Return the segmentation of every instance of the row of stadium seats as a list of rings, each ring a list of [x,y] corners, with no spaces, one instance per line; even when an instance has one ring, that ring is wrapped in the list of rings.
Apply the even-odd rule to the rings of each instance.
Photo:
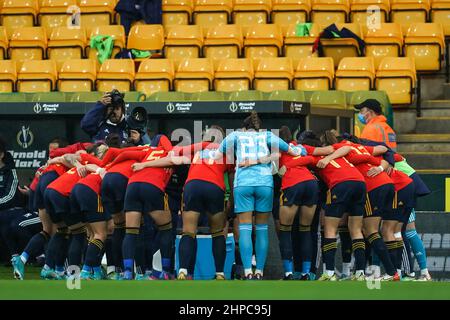
[[[214,91],[193,93],[173,92],[157,92],[149,96],[142,93],[134,91],[125,93],[125,101],[130,102],[165,102],[208,101],[261,101],[272,100],[285,101],[308,102],[313,106],[325,106],[329,108],[346,109],[353,109],[354,105],[358,104],[367,99],[377,99],[386,110],[390,105],[388,98],[384,92],[380,91],[365,91],[345,92],[336,90],[324,91],[279,90],[271,92],[263,92],[255,90],[247,91],[225,92],[218,92]],[[52,92],[48,93],[0,93],[1,100],[5,103],[35,102],[50,103],[78,102],[85,103],[95,103],[103,96],[104,92],[79,92],[73,93],[67,92]]]
[[[343,58],[336,71],[332,59],[328,57],[316,58],[302,58],[295,69],[291,58],[234,59],[223,59],[214,67],[213,60],[206,58],[183,59],[177,67],[171,59],[148,59],[142,62],[136,73],[134,60],[106,60],[97,73],[97,63],[93,60],[66,60],[58,74],[56,64],[53,60],[33,60],[25,61],[17,74],[15,62],[6,60],[0,61],[0,92],[47,92],[57,90],[64,92],[92,91],[96,90],[106,92],[115,89],[126,92],[134,90],[142,92],[148,96],[156,92],[176,91],[190,93],[212,91],[226,92],[243,91],[254,89],[265,92],[294,89],[304,91],[327,90],[335,89],[344,91],[377,90],[386,91],[392,104],[408,104],[412,102],[416,79],[414,63],[412,59],[403,57],[398,58],[384,58],[378,68],[375,68],[374,59],[370,57],[350,58]]]
[[[304,57],[317,56],[317,52],[313,54],[312,50],[314,43],[322,28],[313,23],[310,36],[300,37],[296,35],[296,25],[289,26],[284,34],[277,25],[267,24],[250,26],[244,38],[240,25],[229,25],[210,28],[204,37],[201,27],[195,26],[173,26],[164,28],[160,25],[141,25],[133,27],[128,38],[127,47],[131,49],[161,51],[166,58],[177,60],[188,58],[206,57],[216,59],[245,57],[252,58],[285,56],[293,59],[295,65]],[[359,24],[341,24],[366,40],[365,56],[375,57],[375,65],[378,66],[383,58],[403,56],[414,58],[416,71],[440,71],[442,59],[445,50],[445,41],[441,25],[433,23],[422,23],[412,24],[404,38],[399,24],[387,23],[381,25],[380,29],[368,30],[364,38]],[[47,35],[43,27],[25,27],[16,30],[8,42],[5,31],[0,26],[0,47],[3,48],[2,58],[9,58],[21,62],[32,59],[37,60],[48,58],[58,61],[59,68],[66,59],[90,58],[95,59],[98,51],[90,49],[84,28],[76,29],[65,27],[55,28],[47,41]],[[343,57],[355,57],[361,54],[356,40],[351,38],[321,39],[325,56],[332,57],[336,68]],[[99,35],[111,35],[115,39],[113,55],[125,47],[125,35],[121,26],[101,26],[93,29],[90,38]]]
[[[446,35],[450,35],[450,24],[448,16],[450,11],[450,0],[299,0],[163,0],[162,9],[163,24],[167,25],[192,23],[207,27],[233,23],[244,25],[261,24],[270,22],[284,24],[294,24],[307,21],[318,22],[325,24],[351,22],[366,23],[368,15],[367,10],[370,6],[377,5],[380,9],[380,21],[385,22],[391,21],[401,23],[405,33],[411,23],[418,22],[436,22],[444,25]],[[4,0],[0,10],[0,23],[7,27],[8,35],[12,34],[14,28],[37,25],[43,25],[49,33],[51,28],[66,25],[68,16],[72,15],[74,8],[79,7],[81,25],[89,29],[99,25],[112,24],[119,20],[114,11],[116,0]]]

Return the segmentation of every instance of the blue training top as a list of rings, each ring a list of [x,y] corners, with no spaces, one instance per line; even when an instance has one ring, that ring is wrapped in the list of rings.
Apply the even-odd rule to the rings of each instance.
[[[218,149],[223,153],[230,151],[234,151],[238,163],[247,160],[255,160],[269,156],[271,152],[278,151],[288,152],[289,145],[270,131],[235,131],[227,136],[222,142]],[[239,168],[236,164],[236,172],[234,182],[234,187],[249,186],[264,186],[273,187],[272,168],[270,163],[259,164],[244,168]]]

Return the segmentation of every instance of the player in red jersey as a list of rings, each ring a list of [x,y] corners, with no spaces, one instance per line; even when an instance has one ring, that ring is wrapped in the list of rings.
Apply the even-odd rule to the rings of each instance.
[[[133,158],[122,161],[116,161],[110,164],[106,168],[106,173],[103,179],[101,187],[101,195],[103,207],[106,214],[113,217],[114,224],[114,228],[112,236],[112,250],[114,257],[115,270],[112,269],[107,271],[107,275],[108,279],[119,279],[123,268],[122,249],[122,245],[125,234],[125,215],[123,211],[126,191],[129,178],[133,175],[132,165],[138,161]],[[122,152],[136,151],[140,150],[146,154],[148,148],[144,146],[136,147],[128,147],[114,150],[112,153],[108,152],[103,160],[104,164],[110,163],[118,157]],[[172,146],[170,140],[164,135],[157,135],[152,140],[152,145],[161,147],[170,150]]]
[[[124,266],[124,279],[129,280],[133,279],[134,262],[136,245],[138,238],[142,215],[147,214],[151,216],[159,230],[160,234],[160,248],[162,259],[163,271],[161,274],[161,279],[168,279],[169,275],[171,262],[173,241],[171,215],[167,208],[167,200],[164,191],[171,174],[171,170],[164,168],[156,168],[146,167],[149,162],[166,156],[171,149],[171,145],[160,147],[148,147],[140,151],[128,151],[121,154],[113,161],[112,165],[128,160],[135,160],[139,162],[145,162],[142,166],[142,170],[136,171],[129,179],[125,197],[124,209],[126,217],[126,233],[123,242],[122,250]]]
[[[364,280],[365,258],[365,252],[364,240],[362,232],[362,220],[364,212],[364,204],[366,196],[366,188],[364,179],[360,172],[343,156],[349,152],[350,147],[343,147],[325,157],[308,156],[304,157],[295,157],[285,163],[285,167],[294,167],[300,165],[312,165],[318,174],[325,183],[329,189],[327,196],[327,203],[325,211],[324,224],[324,238],[322,242],[322,247],[323,257],[326,267],[324,273],[319,280],[324,281],[337,281],[334,269],[335,261],[335,255],[337,247],[336,235],[340,220],[345,213],[349,212],[349,228],[355,260],[356,270],[354,280]]]
[[[46,255],[46,261],[41,273],[41,277],[47,279],[59,279],[64,277],[64,263],[67,252],[67,248],[69,235],[68,226],[71,227],[72,232],[82,231],[72,226],[77,224],[71,221],[69,196],[74,185],[87,173],[85,165],[89,163],[100,165],[102,161],[98,158],[102,158],[108,147],[103,144],[96,144],[92,150],[92,154],[83,153],[79,154],[69,154],[62,156],[65,162],[75,166],[69,170],[53,182],[49,184],[44,194],[44,199],[47,213],[52,221],[57,227],[57,231],[52,237],[49,242]]]
[[[183,225],[183,234],[179,246],[179,265],[178,280],[184,280],[188,279],[188,270],[195,256],[195,244],[199,218],[201,214],[207,214],[212,238],[212,246],[216,272],[215,279],[220,280],[225,280],[224,267],[226,254],[224,229],[225,221],[224,207],[225,189],[224,173],[233,171],[234,164],[225,158],[215,159],[214,155],[219,146],[215,141],[223,137],[225,133],[221,127],[213,125],[203,136],[203,142],[179,148],[175,147],[168,157],[149,163],[150,166],[171,166],[179,164],[190,164],[188,176],[184,186],[183,197],[184,209],[182,213]],[[135,169],[140,169],[141,164],[134,164]]]
[[[387,225],[392,222],[388,220],[392,215],[392,205],[395,193],[394,184],[392,180],[385,171],[389,167],[389,163],[382,159],[381,155],[387,152],[388,148],[384,146],[366,146],[345,140],[340,139],[333,130],[326,132],[326,138],[328,143],[332,144],[336,150],[343,146],[350,146],[351,148],[346,156],[349,162],[353,163],[363,176],[366,182],[367,194],[363,224],[363,229],[365,238],[384,265],[387,275],[381,279],[385,281],[399,281],[400,277],[395,268],[386,245],[383,241],[379,231],[380,224],[383,218],[383,224]],[[384,234],[384,241],[389,241]]]

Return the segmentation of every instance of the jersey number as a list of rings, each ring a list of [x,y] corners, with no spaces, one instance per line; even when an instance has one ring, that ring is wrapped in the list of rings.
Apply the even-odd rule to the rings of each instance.
[[[148,156],[146,160],[148,161],[152,161],[158,159],[160,159],[162,155],[165,151],[163,150],[154,150],[156,151],[152,151],[149,156]]]

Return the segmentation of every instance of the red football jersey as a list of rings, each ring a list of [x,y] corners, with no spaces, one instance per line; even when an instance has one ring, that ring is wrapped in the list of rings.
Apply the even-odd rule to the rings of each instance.
[[[207,142],[203,142],[201,143],[193,144],[185,147],[179,148],[178,147],[173,150],[175,154],[187,156],[191,158],[191,163],[186,181],[186,183],[192,180],[200,180],[209,182],[215,184],[223,190],[225,190],[224,175],[225,172],[232,172],[234,168],[234,164],[228,163],[225,157],[214,161],[214,153],[219,148],[219,144]]]
[[[98,195],[100,195],[100,194],[102,179],[100,175],[95,173],[90,173],[85,177],[80,179],[77,183],[77,184],[81,184],[85,185],[91,189]]]
[[[306,166],[299,166],[289,167],[285,165],[290,160],[297,157],[292,156],[287,153],[283,152],[281,155],[279,167],[286,166],[286,172],[282,178],[282,184],[281,188],[284,189],[288,188],[297,184],[305,181],[316,180],[315,176],[314,176]],[[313,152],[315,148],[308,146],[304,146],[306,150],[309,154]],[[295,141],[290,142],[295,145],[298,145]]]
[[[404,173],[398,170],[394,169],[393,169],[391,173],[390,177],[394,183],[395,191],[398,191],[402,189],[412,182],[414,181]]]
[[[379,166],[381,163],[382,157],[373,157],[374,147],[368,146],[364,146],[359,144],[355,144],[350,142],[342,141],[344,142],[333,145],[334,149],[336,150],[343,146],[350,146],[352,149],[346,157],[349,162],[354,164],[356,168],[360,171],[364,178],[366,183],[367,191],[368,192],[377,188],[383,185],[394,183],[384,171],[377,175],[373,177],[367,176],[368,171],[374,166]]]
[[[51,164],[53,165],[49,165],[42,173],[43,174],[47,172],[55,171],[59,176],[60,176],[66,172],[69,168],[62,164]]]
[[[316,148],[312,146],[306,145],[302,145],[305,149],[307,153],[307,155],[313,155],[313,153]],[[297,143],[295,141],[291,142],[293,143],[295,142],[295,145],[297,145]]]
[[[76,167],[69,170],[62,175],[51,183],[49,184],[47,188],[55,190],[64,196],[69,196],[73,187],[81,178],[78,173]],[[80,157],[81,157],[80,162],[83,166],[90,163],[99,165],[97,164],[101,162],[98,158],[88,154],[81,154]]]
[[[286,165],[290,167],[297,165],[297,164],[302,165],[308,164],[314,166],[314,169],[319,175],[328,187],[330,190],[336,185],[342,182],[347,181],[358,181],[365,182],[364,178],[360,172],[344,157],[338,158],[330,162],[325,168],[321,169],[317,168],[316,166],[319,161],[325,157],[323,156],[308,156],[304,157],[298,157],[290,160]]]
[[[136,182],[143,182],[152,184],[157,187],[163,191],[165,191],[165,188],[170,178],[172,170],[169,168],[144,168],[144,169],[133,173],[129,180],[128,184]],[[166,157],[170,150],[167,150],[162,147],[147,147],[147,152],[137,151],[132,151],[127,153],[123,153],[117,158],[121,157],[125,159],[128,156],[140,162],[150,161]]]

